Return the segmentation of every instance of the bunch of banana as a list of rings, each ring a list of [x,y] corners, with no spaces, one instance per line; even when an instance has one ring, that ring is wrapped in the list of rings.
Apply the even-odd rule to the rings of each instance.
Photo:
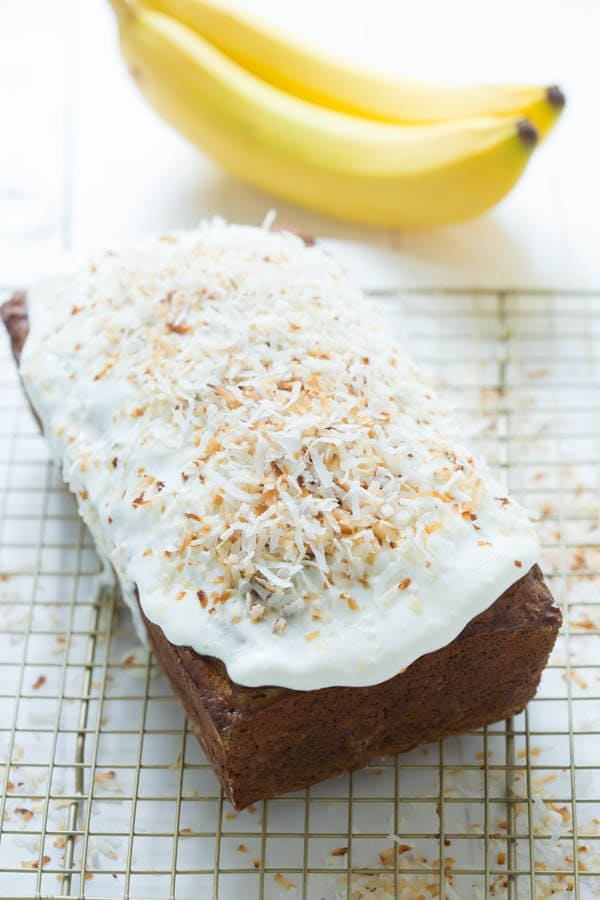
[[[558,87],[504,86],[452,87],[402,81],[334,60],[234,11],[217,0],[110,0],[117,14],[123,54],[133,77],[152,106],[177,130],[242,180],[311,209],[339,218],[377,226],[427,226],[463,220],[482,213],[506,195],[520,177],[537,142],[551,130],[565,102]]]

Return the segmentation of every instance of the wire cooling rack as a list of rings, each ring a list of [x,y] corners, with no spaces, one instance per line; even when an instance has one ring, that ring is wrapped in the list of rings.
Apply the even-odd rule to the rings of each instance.
[[[364,898],[591,897],[600,894],[600,398],[600,294],[412,293],[373,295],[413,354],[482,425],[474,438],[510,491],[539,514],[546,574],[566,621],[537,696],[522,715],[475,733],[373,762],[367,769],[233,813],[152,656],[137,643],[127,614],[111,591],[99,589],[97,558],[70,496],[65,492],[22,397],[5,344],[1,355],[0,642],[0,895],[4,897],[157,898],[243,900],[254,898]]]

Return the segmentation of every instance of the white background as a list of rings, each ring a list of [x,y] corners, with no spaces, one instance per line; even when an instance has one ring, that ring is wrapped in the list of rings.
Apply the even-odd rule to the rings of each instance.
[[[600,287],[598,208],[600,204],[600,66],[598,59],[600,4],[591,0],[452,0],[411,0],[239,0],[240,4],[269,14],[318,43],[408,74],[451,80],[511,79],[561,83],[570,101],[556,132],[536,153],[524,178],[510,197],[488,215],[468,224],[422,232],[366,231],[310,214],[232,180],[161,122],[138,94],[120,59],[114,18],[106,0],[0,0],[0,286],[24,285],[56,264],[56,255],[66,246],[89,247],[124,233],[194,225],[201,217],[217,213],[233,220],[258,223],[270,207],[276,206],[280,220],[324,236],[354,242],[336,248],[366,285]]]

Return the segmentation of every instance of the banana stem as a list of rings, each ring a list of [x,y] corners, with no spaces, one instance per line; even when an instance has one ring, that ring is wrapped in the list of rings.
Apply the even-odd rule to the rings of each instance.
[[[566,98],[561,88],[557,85],[553,85],[547,88],[546,94],[548,101],[552,107],[561,110],[566,104]]]
[[[528,118],[523,118],[517,122],[517,129],[519,136],[525,145],[529,147],[535,147],[538,142],[539,135],[537,130]]]

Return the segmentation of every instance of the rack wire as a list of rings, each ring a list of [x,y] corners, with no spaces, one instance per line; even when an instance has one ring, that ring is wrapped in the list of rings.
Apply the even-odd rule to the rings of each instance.
[[[564,626],[537,695],[523,714],[474,733],[372,763],[369,768],[233,813],[152,656],[136,640],[128,615],[111,590],[99,588],[99,564],[89,537],[49,458],[23,399],[5,344],[0,363],[0,696],[0,896],[204,900],[296,897],[305,900],[378,897],[429,898],[595,896],[600,893],[600,391],[600,294],[411,291],[373,295],[413,354],[453,397],[459,410],[484,423],[474,438],[507,488],[540,516],[544,570],[564,614]]]

